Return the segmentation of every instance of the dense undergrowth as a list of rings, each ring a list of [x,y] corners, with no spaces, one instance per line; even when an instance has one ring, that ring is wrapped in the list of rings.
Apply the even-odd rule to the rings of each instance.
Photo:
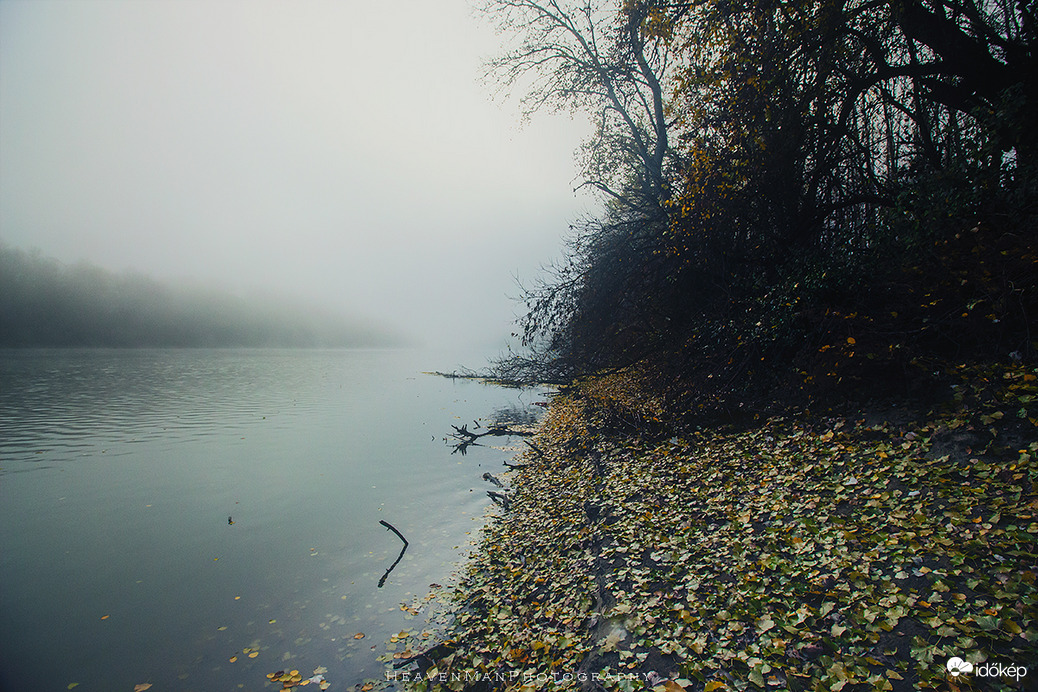
[[[670,432],[657,422],[662,403],[640,391],[638,380],[624,373],[576,384],[555,398],[534,445],[517,460],[526,467],[512,471],[511,509],[489,524],[452,600],[451,621],[432,653],[393,673],[398,685],[420,689],[653,689],[663,692],[730,689],[846,690],[1029,689],[1038,678],[1038,552],[1038,375],[1033,367],[954,367],[946,378],[951,396],[928,409],[891,407],[840,414],[789,414],[732,425]],[[1002,676],[950,675],[946,663],[955,656],[965,660]]]
[[[489,0],[486,10],[515,41],[491,67],[507,85],[528,88],[527,103],[593,112],[596,134],[585,147],[584,183],[606,195],[603,213],[574,225],[567,250],[542,281],[522,289],[526,309],[516,331],[526,351],[501,360],[491,374],[497,379],[562,385],[533,445],[512,473],[509,509],[489,525],[453,601],[453,617],[438,645],[421,657],[398,657],[407,685],[426,689],[881,690],[1038,688],[1038,554],[1038,341],[1031,327],[1038,310],[1038,142],[1035,138],[1034,15],[1024,4],[910,0],[842,3],[750,1],[577,3]]]

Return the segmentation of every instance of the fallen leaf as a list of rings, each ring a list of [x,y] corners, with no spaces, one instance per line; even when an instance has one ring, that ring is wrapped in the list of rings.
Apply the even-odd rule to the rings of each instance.
[[[365,637],[364,633],[358,633],[354,635],[354,639],[362,639]]]
[[[143,692],[149,689],[153,686],[152,683],[142,683],[140,684],[136,684],[134,688],[134,692]]]

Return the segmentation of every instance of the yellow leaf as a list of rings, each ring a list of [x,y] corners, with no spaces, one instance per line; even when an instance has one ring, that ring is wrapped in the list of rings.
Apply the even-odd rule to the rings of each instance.
[[[259,654],[259,652],[258,651],[254,651],[248,654],[249,658],[254,658],[258,656]]]
[[[685,688],[676,682],[671,680],[668,680],[663,683],[663,687],[665,688],[666,692],[686,692]]]
[[[134,688],[134,692],[144,692],[152,687],[152,683],[142,683],[140,684],[136,684]]]
[[[856,340],[852,337],[848,337],[847,339],[847,343],[851,345],[852,345],[856,344]]]
[[[358,633],[354,635],[354,639],[361,639],[365,637],[364,633]]]
[[[229,660],[229,662],[233,663],[237,661],[237,656],[232,656]]]
[[[711,681],[706,684],[705,689],[704,687],[705,692],[713,692],[714,690],[723,689],[725,688],[725,683],[718,681]]]

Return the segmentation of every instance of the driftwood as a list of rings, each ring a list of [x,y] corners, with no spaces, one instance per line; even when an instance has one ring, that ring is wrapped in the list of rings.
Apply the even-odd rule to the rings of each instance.
[[[451,379],[482,379],[482,377],[476,373],[469,371],[461,372],[453,371],[448,373],[437,371],[429,371],[422,373],[425,374]]]
[[[378,582],[378,588],[382,588],[389,575],[401,560],[408,546],[408,542],[404,536],[392,525],[385,521],[381,520],[378,522],[396,534],[404,544],[398,556]]]
[[[497,504],[506,510],[508,510],[510,505],[510,498],[503,494],[492,491],[487,491],[488,496]]]
[[[519,430],[500,425],[495,425],[488,428],[483,432],[476,433],[467,429],[467,424],[463,424],[460,428],[454,425],[450,426],[456,431],[451,435],[457,439],[475,440],[485,436],[520,436],[525,437],[534,435],[534,432],[526,430]]]
[[[515,464],[505,461],[501,463],[509,469],[512,470],[529,468],[535,464]],[[529,446],[536,454],[538,458],[542,459],[546,458],[544,452],[534,444],[528,440],[523,440],[523,442]]]
[[[465,456],[468,446],[480,446],[477,440],[486,436],[531,436],[535,433],[531,431],[513,429],[506,426],[495,425],[482,432],[476,432],[468,430],[466,423],[460,427],[451,425],[455,432],[449,435],[458,441],[454,446],[453,454],[460,451]]]

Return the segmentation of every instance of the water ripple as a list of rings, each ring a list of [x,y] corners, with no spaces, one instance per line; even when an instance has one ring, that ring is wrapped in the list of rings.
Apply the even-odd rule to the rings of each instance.
[[[335,372],[336,358],[319,359],[289,351],[268,351],[245,358],[242,351],[151,350],[131,351],[101,350],[2,350],[0,358],[0,473],[8,472],[18,463],[38,464],[41,453],[50,462],[68,461],[107,446],[163,441],[177,443],[240,433],[269,419],[275,419],[283,427],[319,408],[323,383]]]

